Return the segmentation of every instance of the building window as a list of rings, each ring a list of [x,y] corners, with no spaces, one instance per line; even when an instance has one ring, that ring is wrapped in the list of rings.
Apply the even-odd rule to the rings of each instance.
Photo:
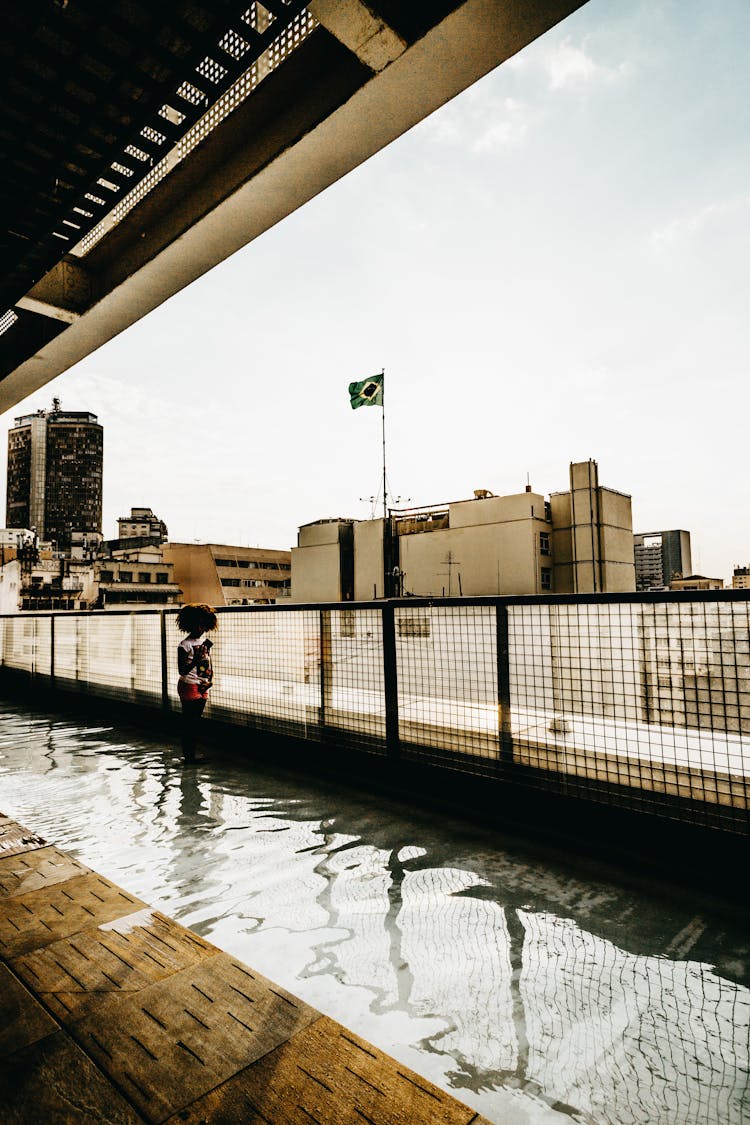
[[[110,570],[102,570],[100,573],[100,581],[105,583],[109,583],[113,582],[114,578],[114,572]]]
[[[543,556],[550,556],[550,534],[547,532],[540,532],[540,554]]]
[[[151,582],[151,572],[139,572],[139,582],[142,584],[146,584]]]
[[[356,625],[357,625],[355,612],[352,610],[344,610],[338,615],[340,636],[350,638],[356,637],[357,632]]]
[[[120,570],[119,575],[119,581],[127,583],[132,583],[132,572],[123,570]]]
[[[552,570],[548,567],[541,567],[541,590],[552,590]]]
[[[431,620],[429,616],[412,613],[408,615],[399,616],[397,623],[399,637],[418,637],[425,638],[431,636]]]
[[[164,572],[157,572],[156,577],[157,584],[168,584],[169,578],[168,573]]]
[[[221,586],[238,587],[240,584],[240,578],[226,578],[222,576],[221,579]],[[235,604],[234,602],[229,604]]]

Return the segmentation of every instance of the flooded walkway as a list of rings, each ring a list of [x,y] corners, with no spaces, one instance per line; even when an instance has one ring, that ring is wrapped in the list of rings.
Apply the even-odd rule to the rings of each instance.
[[[220,1121],[228,1125],[307,1125],[364,1120],[374,1125],[489,1125],[486,1119],[253,970],[140,901],[35,834],[0,814],[0,1111],[4,1125],[37,1125],[40,1121],[122,1125],[174,1125]]]
[[[105,729],[15,708],[0,704],[0,807],[98,872],[346,1026],[494,1121],[522,1125],[560,1122],[712,1124],[750,1121],[748,1073],[750,1054],[750,955],[745,927],[659,887],[637,893],[615,882],[611,873],[549,854],[534,853],[496,834],[420,809],[410,793],[403,805],[226,758],[185,771],[174,748],[131,731]]]

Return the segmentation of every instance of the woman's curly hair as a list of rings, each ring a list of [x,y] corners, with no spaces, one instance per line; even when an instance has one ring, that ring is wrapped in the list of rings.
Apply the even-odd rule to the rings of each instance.
[[[217,616],[212,607],[204,603],[191,603],[183,606],[177,614],[176,622],[179,630],[189,634],[200,634],[215,630],[218,626]]]

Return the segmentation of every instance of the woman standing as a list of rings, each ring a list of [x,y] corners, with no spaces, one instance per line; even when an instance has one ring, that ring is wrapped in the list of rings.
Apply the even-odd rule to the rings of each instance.
[[[181,703],[183,719],[182,730],[182,746],[185,763],[196,762],[196,751],[198,724],[206,705],[209,690],[213,681],[213,672],[210,651],[213,644],[205,635],[215,630],[218,624],[217,615],[211,607],[203,603],[183,605],[177,616],[177,628],[188,635],[180,642],[177,652],[179,677],[178,692]]]

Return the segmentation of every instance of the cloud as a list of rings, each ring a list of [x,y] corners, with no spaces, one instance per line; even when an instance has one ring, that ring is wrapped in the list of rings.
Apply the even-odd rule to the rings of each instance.
[[[510,97],[500,97],[492,90],[485,89],[472,89],[425,122],[422,128],[428,140],[433,144],[461,147],[478,154],[514,148],[524,142],[535,115],[530,106],[520,100]]]
[[[471,146],[473,151],[478,153],[513,147],[523,142],[527,134],[532,117],[529,107],[513,98],[506,97],[496,109],[495,119],[480,133],[475,138]]]
[[[556,90],[598,82],[609,82],[625,76],[629,70],[628,64],[624,62],[614,67],[608,66],[596,61],[589,52],[587,37],[578,45],[574,44],[570,35],[557,42],[541,41],[510,59],[504,64],[507,68],[517,71],[529,71],[540,67],[546,78],[549,89]]]
[[[556,42],[539,41],[508,60],[495,72],[432,115],[418,127],[429,143],[463,149],[474,154],[496,153],[516,149],[525,143],[531,133],[548,115],[551,102],[548,92],[581,87],[618,80],[629,72],[629,63],[608,66],[594,59],[585,37],[578,45],[568,36]],[[511,89],[524,96],[513,96],[505,92]]]
[[[750,196],[739,196],[716,203],[709,204],[690,214],[680,216],[651,232],[650,241],[656,248],[674,248],[677,244],[684,243],[703,232],[706,228],[720,222],[724,219],[750,207]]]

